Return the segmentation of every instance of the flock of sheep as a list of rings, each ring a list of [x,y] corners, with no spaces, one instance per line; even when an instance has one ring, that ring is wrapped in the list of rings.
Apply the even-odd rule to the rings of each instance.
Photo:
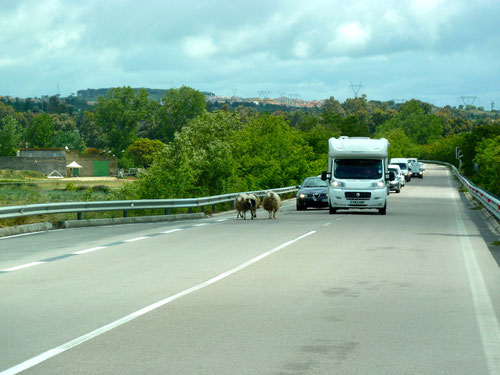
[[[252,221],[257,216],[256,211],[260,206],[261,204],[260,198],[256,194],[250,193],[248,194],[244,193],[240,193],[236,198],[234,204],[235,208],[237,211],[237,218],[242,218],[246,220],[246,215],[247,211],[250,211]],[[262,205],[265,210],[269,212],[269,219],[276,218],[276,213],[279,209],[281,205],[281,200],[278,194],[272,191],[267,191],[263,199]]]

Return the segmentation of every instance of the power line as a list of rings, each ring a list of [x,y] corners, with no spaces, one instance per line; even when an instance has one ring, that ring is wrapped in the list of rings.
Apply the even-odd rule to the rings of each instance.
[[[350,87],[353,91],[356,99],[358,96],[358,94],[361,88],[363,87],[361,82],[358,83],[360,84],[353,84],[352,81]]]

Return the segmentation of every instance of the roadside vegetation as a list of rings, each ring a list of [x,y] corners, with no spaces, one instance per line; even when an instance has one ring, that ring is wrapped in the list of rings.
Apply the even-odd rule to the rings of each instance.
[[[82,150],[91,149],[104,150],[117,156],[120,168],[144,168],[145,172],[135,183],[113,188],[105,193],[91,189],[41,188],[31,193],[13,195],[8,199],[0,198],[2,202],[20,202],[78,200],[170,198],[203,196],[250,190],[258,190],[299,184],[305,177],[319,174],[327,166],[327,140],[334,136],[386,137],[390,142],[390,157],[411,157],[445,161],[458,165],[454,148],[459,147],[463,154],[462,173],[495,195],[500,195],[500,113],[479,107],[465,106],[439,108],[417,100],[410,100],[404,103],[372,101],[364,95],[341,102],[330,96],[321,107],[302,109],[288,106],[221,104],[207,104],[203,93],[188,87],[166,90],[158,102],[146,89],[111,88],[89,105],[74,97],[67,98],[51,97],[41,103],[33,101],[0,102],[0,155],[14,155],[19,147],[65,147]],[[3,189],[0,195],[8,195]]]

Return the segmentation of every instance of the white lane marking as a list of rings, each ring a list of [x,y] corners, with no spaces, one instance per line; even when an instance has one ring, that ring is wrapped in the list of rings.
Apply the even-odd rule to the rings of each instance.
[[[452,197],[456,223],[459,235],[470,287],[476,314],[476,319],[482,339],[483,348],[489,370],[489,374],[494,375],[500,374],[500,327],[487,289],[480,269],[477,260],[474,249],[470,241],[468,232],[464,223],[463,218],[458,205],[456,195],[457,193],[454,188],[451,193]],[[450,179],[448,180],[451,189],[452,187]]]
[[[95,330],[66,343],[58,347],[49,350],[39,355],[25,361],[0,373],[0,375],[13,375],[30,368],[53,357],[81,344],[91,339],[103,334],[128,322],[184,296],[206,287],[231,275],[257,262],[310,235],[316,233],[316,231],[311,231],[292,240],[286,242],[248,261],[206,281],[150,305]]]
[[[179,228],[178,229],[174,229],[166,231],[160,232],[163,234],[173,233],[174,232],[181,231],[184,229]]]
[[[331,223],[332,222],[328,222],[326,223],[321,226],[325,227],[330,225]]]
[[[225,219],[221,219],[215,220],[218,222],[223,222],[228,220],[226,217]]]
[[[339,221],[343,219],[344,218],[337,218],[336,221]]]
[[[5,272],[9,272],[18,270],[35,266],[46,263],[47,262],[43,262],[39,261],[40,262],[33,262],[25,264],[18,266],[13,267],[1,270],[1,271]]]
[[[124,242],[132,242],[139,241],[144,239],[148,239],[150,237],[136,237],[138,238],[127,239],[129,240],[124,240]]]
[[[20,234],[12,235],[8,236],[0,237],[0,241],[1,240],[12,238],[26,236],[38,234],[44,233],[47,231],[36,231],[38,232],[33,232]]]
[[[194,227],[205,226],[203,225],[208,225],[208,223],[200,223],[202,224],[197,224],[193,225]]]
[[[103,246],[99,246],[97,247],[91,248],[75,252],[73,254],[79,255],[88,253],[104,249],[107,247]]]

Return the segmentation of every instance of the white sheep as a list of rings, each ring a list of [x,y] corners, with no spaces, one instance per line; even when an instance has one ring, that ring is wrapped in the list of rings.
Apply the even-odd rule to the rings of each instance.
[[[279,196],[279,195],[272,191],[267,191],[262,203],[265,210],[269,212],[269,219],[276,218],[276,213],[279,209],[281,205],[281,200]]]
[[[248,194],[247,199],[247,206],[251,213],[251,216],[252,220],[257,217],[256,211],[260,206],[260,199],[256,194],[250,193],[252,194]]]
[[[242,218],[246,220],[246,212],[248,209],[247,201],[248,197],[246,193],[240,193],[235,199],[234,206],[237,211],[237,218]]]

